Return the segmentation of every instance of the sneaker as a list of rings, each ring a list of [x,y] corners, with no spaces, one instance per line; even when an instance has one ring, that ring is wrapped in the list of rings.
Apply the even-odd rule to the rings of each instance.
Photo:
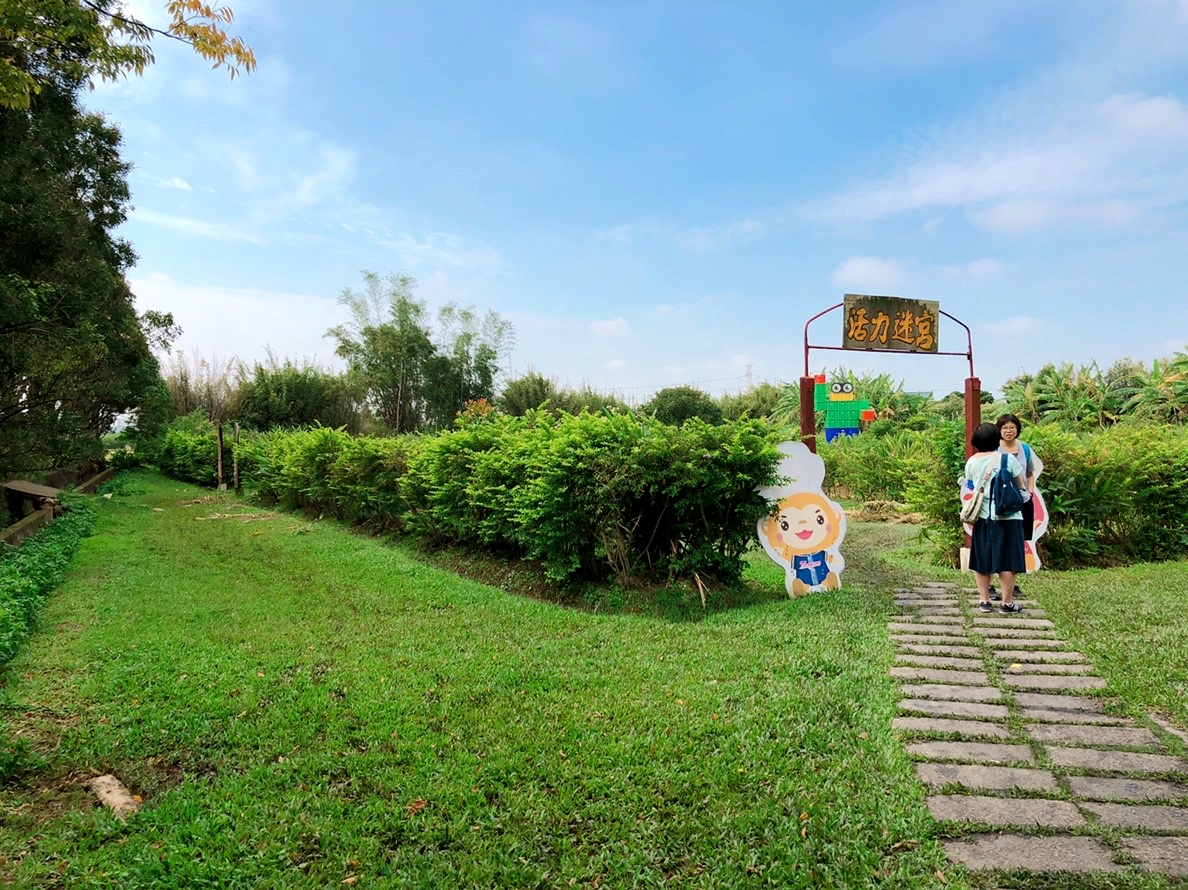
[[[1010,604],[1003,604],[1000,608],[1003,613],[1018,613],[1024,610],[1020,603],[1012,601]]]
[[[992,604],[988,601],[981,601],[978,606],[980,612],[984,613],[988,613],[992,612],[993,608]]]
[[[1001,601],[1002,597],[1001,593],[997,590],[995,588],[991,587],[989,592],[990,596],[990,600],[996,602]]]

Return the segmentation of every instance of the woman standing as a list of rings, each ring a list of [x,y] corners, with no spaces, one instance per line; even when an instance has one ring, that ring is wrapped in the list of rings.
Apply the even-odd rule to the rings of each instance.
[[[1025,571],[1024,531],[1021,511],[999,515],[989,489],[995,473],[1000,471],[1001,456],[999,449],[1001,438],[998,426],[983,422],[973,432],[970,442],[975,453],[965,463],[965,477],[975,485],[981,485],[986,492],[980,513],[973,525],[969,566],[974,571],[979,595],[979,608],[983,613],[992,611],[990,596],[990,576],[998,572],[1002,585],[1002,612],[1017,613],[1023,609],[1014,599],[1016,573]],[[1022,466],[1014,456],[1008,455],[1006,459],[1007,471],[1014,477],[1017,487],[1028,497]]]
[[[1021,511],[1025,541],[1033,541],[1035,521],[1035,507],[1033,499],[1036,491],[1036,463],[1034,451],[1029,445],[1018,438],[1023,428],[1023,423],[1017,415],[1007,413],[999,417],[995,424],[1002,436],[998,451],[1015,457],[1023,471],[1026,485],[1019,488],[1030,494]],[[991,587],[992,599],[998,599],[1000,595]],[[1015,595],[1022,596],[1022,590],[1016,584]]]

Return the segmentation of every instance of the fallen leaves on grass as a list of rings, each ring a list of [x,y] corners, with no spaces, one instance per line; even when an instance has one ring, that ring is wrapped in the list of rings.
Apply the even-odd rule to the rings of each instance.
[[[417,814],[424,810],[427,804],[426,800],[418,798],[411,803],[406,807],[406,811],[409,816],[412,816]]]

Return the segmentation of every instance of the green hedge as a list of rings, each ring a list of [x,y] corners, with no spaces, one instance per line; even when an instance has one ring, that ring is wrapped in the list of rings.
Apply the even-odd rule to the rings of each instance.
[[[455,429],[432,436],[391,439],[357,438],[329,429],[260,434],[243,441],[238,450],[242,476],[259,493],[285,505],[393,531],[407,531],[433,543],[471,546],[541,561],[554,581],[615,579],[622,583],[696,576],[706,582],[738,579],[744,553],[767,506],[755,489],[770,482],[779,457],[771,428],[761,421],[745,420],[714,427],[693,419],[679,429],[652,419],[611,412],[553,416],[546,411],[530,411],[524,417],[488,416],[460,421]]]
[[[1188,428],[1176,425],[1126,423],[1093,433],[1071,432],[1055,425],[1028,426],[1023,436],[1045,463],[1039,482],[1050,516],[1048,530],[1038,543],[1045,564],[1053,568],[1102,566],[1188,557]],[[824,445],[820,450],[828,468],[827,482],[849,489],[856,497],[901,501],[924,517],[924,535],[934,542],[939,561],[954,565],[964,538],[958,518],[957,484],[965,462],[963,421],[951,421],[927,431],[886,437],[861,436]]]
[[[90,507],[78,502],[71,502],[64,514],[44,527],[18,547],[1,544],[0,563],[0,664],[5,664],[15,655],[34,621],[38,607],[46,595],[56,588],[82,539],[90,534],[94,523],[94,512]]]

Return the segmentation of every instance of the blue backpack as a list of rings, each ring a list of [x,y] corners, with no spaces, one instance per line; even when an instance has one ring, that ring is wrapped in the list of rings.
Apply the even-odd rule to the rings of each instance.
[[[995,515],[999,517],[1011,514],[1019,511],[1025,502],[1024,497],[1016,485],[1007,466],[1008,455],[1004,453],[1001,457],[999,468],[991,484],[991,497],[994,503]]]

